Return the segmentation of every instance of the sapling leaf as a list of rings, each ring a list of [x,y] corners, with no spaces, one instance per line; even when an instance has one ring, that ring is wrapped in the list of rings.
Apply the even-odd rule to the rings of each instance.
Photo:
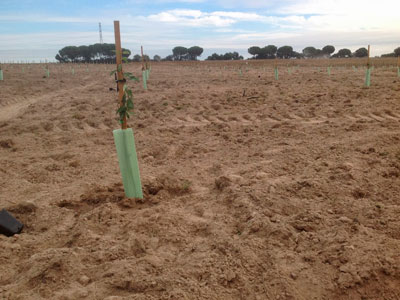
[[[122,54],[131,54],[131,52],[127,50],[125,51],[123,51]]]
[[[117,71],[118,70],[114,70],[110,72],[110,76],[114,75]]]
[[[139,82],[140,80],[132,74],[130,73],[124,73],[124,75],[127,79],[132,80]]]
[[[134,106],[132,101],[130,98],[127,102],[127,105],[128,111],[133,109]]]
[[[124,118],[130,118],[130,113],[133,109],[134,108],[133,99],[133,93],[126,83],[123,86],[123,94],[120,105],[116,112],[119,116],[119,121],[122,125],[123,123]],[[127,72],[122,75],[127,78],[133,80],[139,81],[132,73],[128,72]],[[114,74],[117,72],[122,71],[122,64],[118,65],[117,69],[110,73],[110,75]]]
[[[136,77],[130,72],[126,72],[125,71],[124,76],[131,80],[135,80],[137,81],[140,80]]]
[[[122,113],[126,111],[126,107],[125,106],[121,106],[117,109],[117,113]]]
[[[126,63],[128,63],[128,59],[126,57],[122,57],[122,61]]]

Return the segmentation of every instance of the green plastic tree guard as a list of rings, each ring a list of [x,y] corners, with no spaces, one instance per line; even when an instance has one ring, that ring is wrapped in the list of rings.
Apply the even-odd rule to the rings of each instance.
[[[146,91],[147,89],[147,79],[146,72],[144,69],[142,72],[143,87]]]
[[[3,70],[0,69],[0,81],[3,81]]]
[[[116,147],[123,184],[126,197],[131,198],[138,198],[142,199],[143,195],[141,182],[139,169],[137,157],[133,132],[134,131],[130,128],[124,130],[122,129],[118,129],[113,131],[114,139]]]
[[[368,67],[366,71],[365,86],[370,87],[370,81],[371,73],[371,69],[369,68]]]
[[[400,76],[400,67],[397,67],[397,74],[399,78]]]
[[[274,70],[275,80],[278,80],[279,78],[279,74],[277,66]]]
[[[329,77],[331,74],[331,67],[327,67],[327,72]]]

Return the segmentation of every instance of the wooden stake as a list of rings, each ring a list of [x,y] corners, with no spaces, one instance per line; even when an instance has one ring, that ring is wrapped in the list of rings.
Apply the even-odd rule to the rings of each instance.
[[[367,69],[371,68],[370,67],[370,45],[368,45],[368,52],[367,65]]]
[[[120,26],[119,21],[114,21],[114,29],[115,39],[116,55],[117,73],[117,77],[118,83],[117,81],[118,91],[118,97],[120,108],[123,104],[124,89],[123,91],[125,81],[122,69],[122,51],[120,33]],[[125,115],[122,121],[121,128],[122,129],[127,129],[127,122],[126,117]]]

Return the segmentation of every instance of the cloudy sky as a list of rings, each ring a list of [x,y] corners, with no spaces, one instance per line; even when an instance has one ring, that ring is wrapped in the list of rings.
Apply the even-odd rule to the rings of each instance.
[[[214,52],[237,51],[248,57],[247,48],[254,45],[262,46],[273,44],[278,46],[289,45],[299,52],[308,45],[320,48],[328,44],[334,45],[337,49],[348,48],[353,51],[371,43],[372,56],[390,52],[400,45],[400,0],[394,0],[250,0],[68,0],[0,0],[0,61],[14,60],[53,59],[58,50],[67,45],[88,45],[99,41],[98,22],[102,24],[104,42],[113,43],[113,20],[120,20],[123,47],[131,49],[133,53],[138,53],[142,44],[149,55],[157,54],[164,56],[170,54],[173,47],[179,45],[189,47],[197,44],[205,49],[202,59]]]

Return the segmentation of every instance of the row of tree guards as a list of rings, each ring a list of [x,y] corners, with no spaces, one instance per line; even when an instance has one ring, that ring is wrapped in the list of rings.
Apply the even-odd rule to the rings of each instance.
[[[149,60],[146,60],[146,55],[142,55],[142,74],[143,88],[147,91],[147,82],[149,78],[150,74],[151,68]],[[77,69],[83,69],[87,72],[89,72],[89,64],[79,64],[71,63],[69,72],[73,75],[75,75]],[[369,58],[366,66],[363,67],[368,70],[366,76],[366,82],[370,82],[371,78],[371,73],[375,67],[371,65]],[[277,59],[273,66],[273,70],[275,79],[278,80],[279,78],[279,69],[282,68],[282,65],[278,68]],[[44,76],[48,78],[50,77],[50,70],[49,65],[46,65],[43,70],[44,70]],[[290,74],[297,69],[299,69],[299,65],[295,66],[287,67],[287,73]],[[230,67],[234,70],[238,70],[240,76],[244,75],[243,74],[243,66],[239,67]],[[30,64],[27,65],[22,65],[21,69],[22,73],[25,73],[26,69],[30,70],[31,66]],[[398,57],[397,68],[397,76],[400,77],[400,57]],[[325,68],[329,77],[333,68],[331,65]],[[2,70],[0,64],[0,81],[4,79],[4,71]],[[360,67],[352,64],[352,68],[355,72],[360,69]],[[393,66],[380,66],[380,68],[396,68]],[[313,67],[319,72],[321,71],[321,67]],[[194,69],[199,69],[199,66],[192,68],[188,66],[185,68]],[[339,69],[347,68],[349,66],[338,66]],[[244,71],[248,72],[250,70],[249,67],[245,67]],[[205,66],[204,69],[211,72],[210,68]],[[262,68],[265,72],[267,67],[258,67],[258,69]],[[225,70],[228,68],[224,65],[223,69]],[[104,70],[107,71],[107,69],[104,65]],[[64,71],[66,69],[62,66]]]
[[[370,85],[371,79],[371,75],[370,56],[370,45],[368,45],[368,52],[366,68],[365,85],[365,86],[369,87]],[[274,75],[276,80],[280,79],[279,78],[278,66],[277,65],[276,61],[275,59],[274,68]],[[398,57],[398,75],[400,78],[400,57]],[[328,67],[327,70],[329,77],[331,72],[331,67]],[[290,70],[288,67],[288,72],[290,75]],[[242,72],[240,72],[240,75],[242,75]]]
[[[143,88],[147,91],[147,82],[150,76],[151,66],[144,60],[142,64],[142,76]],[[366,76],[365,85],[370,86],[371,77],[371,73],[374,68],[369,65],[366,69]],[[275,80],[279,80],[279,69],[276,65],[273,68]],[[50,76],[50,70],[47,66],[44,69],[44,76],[49,79]],[[298,68],[298,67],[287,67],[287,73],[290,74]],[[400,79],[400,56],[398,62],[397,75]],[[3,71],[4,70],[0,69],[0,82],[4,79]],[[331,73],[332,67],[328,65],[327,70],[328,77]],[[72,66],[70,70],[72,75],[75,75],[75,70]],[[243,72],[242,68],[239,68],[239,75],[243,77]],[[359,69],[354,66],[351,67],[355,72]],[[321,67],[316,67],[316,69],[319,73],[321,71]],[[25,73],[25,69],[26,68],[22,67],[22,73]],[[86,66],[86,72],[89,72],[89,70]],[[246,72],[250,69],[245,69]],[[264,69],[265,72],[265,66]]]
[[[143,61],[142,66],[142,75],[143,87],[146,91],[147,89],[147,82],[149,78],[150,74],[151,66],[150,66],[148,61],[144,60],[146,59],[144,58],[141,60]],[[46,66],[44,69],[44,75],[46,78],[50,78],[50,70],[48,66],[46,64]],[[0,65],[0,81],[3,81],[4,79],[3,71]],[[73,76],[75,73],[75,69],[71,67],[71,72]],[[22,67],[22,73],[25,73],[25,69],[26,68]],[[86,68],[86,72],[89,72],[89,70],[87,66]],[[143,53],[142,56],[143,58]]]
[[[368,45],[368,51],[366,69],[365,81],[364,85],[368,87],[370,86],[371,82],[371,71],[373,68],[370,63],[370,45]],[[279,80],[279,73],[278,68],[277,61],[275,58],[274,65],[274,74],[275,80]],[[399,78],[400,76],[400,56],[398,57],[397,66],[397,74]],[[327,67],[327,72],[330,77],[331,73],[331,66]],[[242,69],[239,69],[239,75],[242,76],[243,74]],[[291,71],[290,68],[288,68],[288,72],[290,75]],[[353,66],[353,70],[356,70],[355,66]]]

